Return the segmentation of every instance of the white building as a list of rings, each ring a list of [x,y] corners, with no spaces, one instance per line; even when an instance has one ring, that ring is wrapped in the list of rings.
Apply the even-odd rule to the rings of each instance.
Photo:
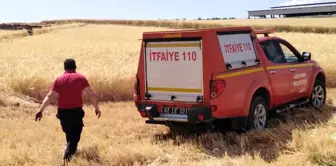
[[[276,16],[281,17],[298,17],[309,16],[332,15],[336,14],[336,2],[327,2],[323,3],[317,3],[303,4],[297,5],[283,6],[271,7],[271,9],[261,10],[256,10],[248,11],[248,16],[249,18],[254,17],[264,18],[270,16],[268,17],[275,18]]]

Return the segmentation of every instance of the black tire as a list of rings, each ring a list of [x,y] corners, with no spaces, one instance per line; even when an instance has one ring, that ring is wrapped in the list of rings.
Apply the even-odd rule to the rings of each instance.
[[[268,123],[269,109],[268,105],[266,101],[263,97],[259,96],[255,96],[252,100],[250,107],[247,125],[246,129],[249,131],[250,130],[262,130],[266,128]],[[255,123],[255,121],[257,117],[259,120],[257,124],[257,120]]]
[[[320,80],[315,80],[314,87],[313,87],[309,101],[309,107],[310,107],[317,110],[321,110],[326,102],[326,90],[325,83]],[[318,104],[317,102],[318,100]]]

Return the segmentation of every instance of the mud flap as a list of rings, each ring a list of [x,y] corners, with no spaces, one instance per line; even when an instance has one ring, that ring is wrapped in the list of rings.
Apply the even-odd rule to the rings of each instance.
[[[238,118],[233,118],[230,120],[232,129],[237,130],[243,130],[245,129],[247,125],[248,117],[236,117]]]
[[[197,124],[203,122],[209,122],[213,121],[214,118],[212,117],[211,113],[211,109],[208,107],[194,107],[190,108],[190,109],[188,113],[188,123],[191,124]],[[203,115],[203,119],[202,122],[199,118],[199,115]]]
[[[154,117],[158,117],[159,115],[157,108],[157,106],[155,105],[146,105],[144,108],[145,111],[149,119],[149,120],[153,120]]]

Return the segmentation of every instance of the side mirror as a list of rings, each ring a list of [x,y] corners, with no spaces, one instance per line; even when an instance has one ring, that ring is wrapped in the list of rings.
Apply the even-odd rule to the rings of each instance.
[[[312,60],[311,59],[311,53],[309,52],[303,52],[302,55],[304,61]]]

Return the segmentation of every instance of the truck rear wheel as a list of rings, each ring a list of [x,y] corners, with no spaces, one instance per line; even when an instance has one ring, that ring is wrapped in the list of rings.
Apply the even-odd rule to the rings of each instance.
[[[266,101],[263,97],[259,96],[257,96],[252,99],[252,100],[249,113],[247,126],[247,130],[255,130],[260,131],[264,129],[267,125],[268,117],[268,105]]]
[[[309,101],[310,106],[314,108],[314,109],[321,110],[321,109],[325,103],[326,99],[326,90],[325,85],[322,81],[318,80],[316,80],[313,88],[312,91],[310,98],[310,103]]]

